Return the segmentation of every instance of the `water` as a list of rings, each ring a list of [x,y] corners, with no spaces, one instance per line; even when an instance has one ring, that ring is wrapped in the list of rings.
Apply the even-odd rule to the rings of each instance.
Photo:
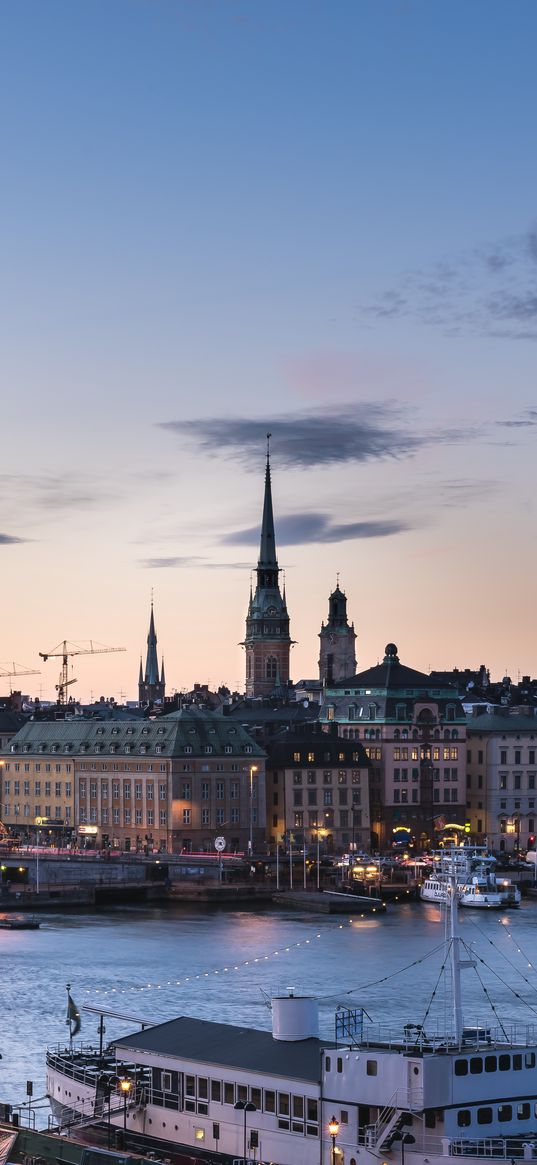
[[[39,931],[0,931],[2,958],[2,1028],[0,1038],[0,1099],[17,1104],[25,1099],[27,1080],[34,1080],[34,1097],[44,1095],[44,1047],[66,1043],[66,982],[79,1009],[86,1003],[157,1021],[183,1014],[270,1029],[267,1000],[274,991],[291,987],[321,998],[321,1034],[332,1036],[335,1005],[363,1005],[375,1023],[423,1022],[432,991],[437,987],[425,1027],[449,1013],[449,1001],[439,981],[443,953],[428,954],[444,941],[444,921],[440,908],[420,902],[388,907],[386,915],[352,919],[279,911],[203,911],[196,908],[119,908],[93,914],[42,914]],[[520,910],[509,913],[460,911],[461,932],[478,956],[477,971],[464,974],[466,1023],[495,1022],[482,989],[488,989],[500,1016],[537,1024],[537,918],[537,902],[525,902]],[[96,1042],[98,1017],[82,1011],[82,1039]],[[106,1019],[106,1040],[136,1029],[134,1024]]]

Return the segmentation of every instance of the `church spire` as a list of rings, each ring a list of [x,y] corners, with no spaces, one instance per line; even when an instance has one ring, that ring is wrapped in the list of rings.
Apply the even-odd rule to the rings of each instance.
[[[270,465],[270,442],[271,434],[267,433],[267,444],[264,501],[260,543],[259,568],[267,569],[277,569],[277,564],[272,500]]]
[[[159,669],[157,651],[157,637],[155,627],[153,597],[151,593],[151,604],[149,628],[147,639],[147,651],[145,668],[143,672],[141,660],[140,667],[139,690],[139,701],[141,705],[150,704],[163,701],[165,692],[164,665],[162,660],[162,672],[159,676]]]
[[[285,597],[279,590],[279,572],[276,551],[272,500],[269,433],[267,439],[264,497],[259,558],[256,573],[256,583],[253,595],[251,585],[244,644],[246,656],[246,696],[257,696],[271,695],[278,684],[285,688],[289,683],[290,647],[289,620]]]

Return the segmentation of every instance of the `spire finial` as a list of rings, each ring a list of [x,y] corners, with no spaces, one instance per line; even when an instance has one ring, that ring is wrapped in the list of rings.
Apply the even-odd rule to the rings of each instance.
[[[154,589],[155,588],[151,587],[151,607],[153,607],[154,603]]]
[[[339,586],[340,572],[338,571],[336,575],[336,589],[340,587]]]
[[[270,458],[270,440],[272,436],[272,435],[269,431],[266,435],[267,443],[267,465],[269,464]]]

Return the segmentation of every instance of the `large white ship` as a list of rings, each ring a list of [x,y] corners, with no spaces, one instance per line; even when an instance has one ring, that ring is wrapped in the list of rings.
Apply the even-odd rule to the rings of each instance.
[[[463,1158],[471,1165],[483,1165],[492,1159],[510,1162],[537,1158],[537,1031],[533,1025],[505,1021],[492,1011],[494,1023],[464,1021],[460,973],[475,966],[474,958],[457,931],[456,888],[451,884],[450,929],[442,959],[451,972],[451,1020],[443,1032],[422,1016],[429,1014],[425,1001],[420,1001],[421,1023],[410,1022],[418,1002],[416,990],[408,1001],[409,1019],[398,1032],[370,1023],[362,1009],[337,1008],[334,1040],[319,1039],[316,1000],[287,994],[272,1000],[272,1032],[184,1017],[144,1028],[115,1041],[108,1051],[77,1047],[47,1051],[47,1090],[58,1127],[68,1130],[81,1124],[85,1135],[103,1144],[156,1155],[177,1165],[201,1161],[226,1165],[270,1165],[380,1165],[443,1165],[449,1157]]]
[[[509,879],[498,878],[495,871],[496,861],[494,857],[488,854],[484,847],[462,846],[436,852],[433,857],[433,870],[424,881],[420,889],[421,900],[443,904],[447,903],[449,899],[451,877],[455,878],[459,906],[480,909],[495,909],[519,907],[521,900],[521,892]]]

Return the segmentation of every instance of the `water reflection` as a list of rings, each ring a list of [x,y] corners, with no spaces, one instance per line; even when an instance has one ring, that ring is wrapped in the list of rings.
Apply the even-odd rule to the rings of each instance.
[[[17,1103],[25,1098],[26,1081],[32,1078],[36,1097],[44,1092],[44,1049],[47,1044],[66,1044],[66,982],[79,1008],[86,1002],[158,1021],[180,1014],[270,1028],[268,999],[273,992],[291,987],[320,997],[322,1034],[332,1035],[335,1004],[363,1004],[375,1022],[420,1022],[439,974],[441,953],[429,958],[429,952],[443,941],[445,920],[437,906],[406,902],[380,917],[351,920],[282,912],[211,912],[185,908],[124,908],[91,914],[43,914],[39,931],[1,931],[3,1016],[0,1071],[0,1099]],[[469,944],[474,942],[491,969],[479,964],[479,972],[503,1017],[537,1019],[537,975],[530,966],[537,924],[537,908],[525,902],[520,910],[509,914],[461,912],[462,933]],[[465,975],[467,1020],[471,1023],[486,1014],[483,990],[475,975]],[[95,1041],[98,1018],[82,1011],[83,1040]],[[132,1029],[132,1025],[106,1019],[107,1040]],[[435,1002],[436,1015],[449,1014],[449,997],[439,990]],[[535,1013],[527,1015],[512,991],[522,991]],[[391,978],[392,972],[407,967],[400,977]]]

